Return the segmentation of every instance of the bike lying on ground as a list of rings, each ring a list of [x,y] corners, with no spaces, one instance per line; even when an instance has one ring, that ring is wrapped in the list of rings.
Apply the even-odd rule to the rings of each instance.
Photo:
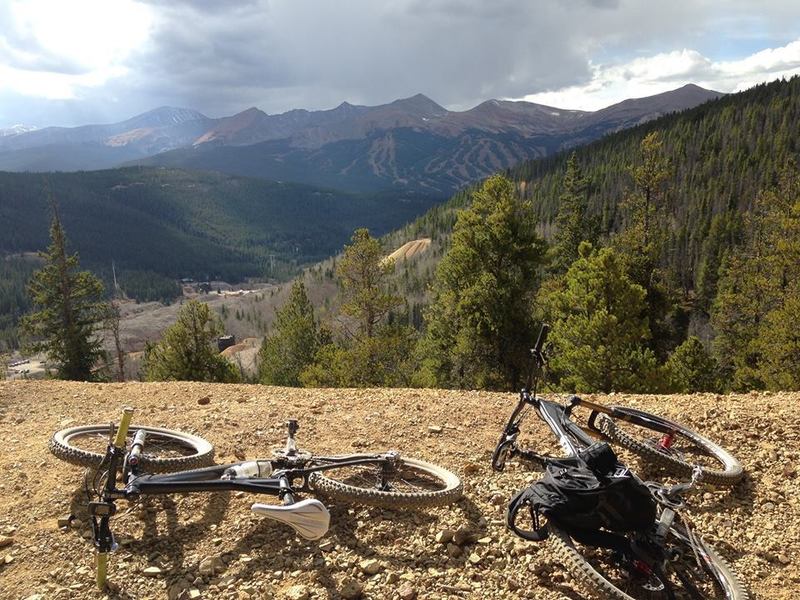
[[[106,583],[108,554],[116,548],[109,520],[116,513],[116,500],[136,500],[144,496],[192,492],[240,491],[277,496],[282,505],[254,503],[251,508],[256,513],[289,525],[303,538],[313,540],[321,538],[328,531],[330,516],[325,504],[315,499],[298,500],[299,494],[316,493],[337,501],[389,508],[423,508],[451,504],[462,495],[462,483],[456,475],[434,464],[402,456],[397,452],[332,456],[315,456],[296,447],[295,435],[299,428],[296,420],[289,420],[286,445],[270,459],[206,466],[213,461],[213,447],[208,441],[190,434],[156,427],[130,426],[133,409],[124,409],[121,425],[94,425],[73,427],[55,433],[50,442],[50,450],[57,457],[73,464],[89,467],[86,477],[86,489],[90,499],[88,506],[97,554],[97,585],[102,588]]]
[[[742,477],[742,467],[728,452],[691,430],[642,411],[618,407],[608,408],[573,396],[563,405],[537,396],[535,383],[533,394],[524,389],[492,456],[492,468],[502,472],[507,458],[518,457],[534,463],[546,471],[542,479],[516,495],[507,508],[507,526],[522,539],[537,541],[548,539],[559,560],[589,592],[599,598],[630,600],[653,599],[706,599],[746,600],[749,596],[725,560],[695,533],[688,519],[677,512],[685,506],[682,496],[697,486],[699,480],[729,484]],[[647,461],[685,473],[688,465],[692,475],[690,482],[667,486],[641,480],[619,461],[607,441],[622,443]],[[530,408],[550,427],[568,456],[561,458],[545,456],[516,446],[521,423]],[[661,436],[655,441],[641,441],[623,431],[615,420],[620,419]],[[544,327],[532,352],[538,371],[544,364],[542,348],[547,331]],[[592,411],[586,427],[573,421],[573,409],[582,406]],[[526,507],[532,526],[526,530],[517,522]],[[690,464],[695,457],[705,457],[705,464]],[[678,452],[677,438],[682,440],[683,448]]]

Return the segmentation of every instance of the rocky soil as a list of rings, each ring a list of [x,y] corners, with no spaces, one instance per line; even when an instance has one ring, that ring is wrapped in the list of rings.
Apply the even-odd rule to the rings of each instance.
[[[322,598],[536,598],[541,599],[582,598],[570,575],[553,562],[547,544],[526,543],[514,537],[503,525],[504,507],[514,492],[539,475],[513,463],[502,475],[490,471],[489,455],[516,397],[509,394],[423,390],[313,390],[179,383],[92,384],[18,381],[0,383],[0,599],[89,598],[290,598],[296,600]],[[47,452],[47,441],[55,430],[76,424],[117,420],[121,407],[136,406],[135,422],[181,429],[204,436],[215,444],[219,461],[264,457],[283,441],[285,419],[300,418],[300,445],[317,452],[335,453],[396,448],[409,455],[438,463],[458,473],[465,481],[465,497],[454,506],[417,513],[331,505],[331,531],[318,542],[304,542],[287,527],[251,514],[249,507],[255,497],[239,493],[149,499],[130,506],[123,501],[112,525],[121,547],[111,558],[110,575],[114,588],[104,594],[93,588],[93,551],[82,504],[82,469],[61,463]],[[689,513],[699,531],[729,560],[757,599],[800,598],[800,507],[798,465],[800,455],[799,394],[748,395],[616,396],[597,400],[635,406],[676,419],[709,435],[733,452],[746,467],[749,476],[732,491],[708,488],[693,498]],[[532,418],[527,423],[527,442],[544,450],[552,449],[551,434]],[[79,520],[63,528],[58,520],[74,512]]]

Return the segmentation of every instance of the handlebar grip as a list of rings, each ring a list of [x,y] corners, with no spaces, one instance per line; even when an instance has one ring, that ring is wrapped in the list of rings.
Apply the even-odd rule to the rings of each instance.
[[[540,354],[545,343],[547,338],[548,333],[550,328],[548,324],[543,324],[541,328],[538,336],[533,350],[536,354]]]

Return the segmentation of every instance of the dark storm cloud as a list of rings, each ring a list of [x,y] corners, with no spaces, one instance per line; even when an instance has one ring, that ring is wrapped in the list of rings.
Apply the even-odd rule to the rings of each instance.
[[[314,108],[333,106],[343,100],[371,104],[423,92],[444,105],[468,106],[490,97],[521,95],[537,89],[561,86],[589,76],[585,53],[562,23],[563,11],[556,3],[524,3],[508,0],[490,2],[414,1],[385,4],[368,1],[327,3],[287,2],[238,2],[221,14],[218,3],[159,3],[158,25],[148,49],[134,58],[137,66],[136,85],[158,97],[173,97],[178,102],[212,112],[226,112],[255,104],[273,113],[296,106]]]
[[[746,33],[754,21],[765,31],[796,30],[798,6],[793,0],[770,1],[757,9],[743,0],[732,0],[723,12],[715,0],[671,0],[670,4],[636,0],[356,0],[138,0],[154,14],[149,39],[126,58],[126,76],[110,80],[101,87],[80,89],[76,99],[51,104],[55,111],[47,122],[69,124],[88,112],[97,115],[94,121],[118,120],[160,105],[187,106],[218,117],[255,105],[271,113],[297,108],[331,108],[343,101],[374,105],[421,92],[451,109],[465,109],[491,97],[516,97],[585,84],[592,79],[592,64],[630,61],[634,58],[677,49],[707,48],[708,37],[726,35],[722,19],[739,24],[736,31]],[[0,7],[0,61],[31,62],[29,67],[68,72],[70,65],[33,47],[33,40],[4,40]],[[0,124],[25,120],[26,109],[46,105],[0,92]]]

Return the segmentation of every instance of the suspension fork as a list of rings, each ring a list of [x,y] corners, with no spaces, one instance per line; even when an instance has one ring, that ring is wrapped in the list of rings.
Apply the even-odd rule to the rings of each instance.
[[[125,407],[119,427],[113,440],[109,445],[106,456],[108,467],[106,479],[100,499],[96,501],[89,502],[88,509],[91,519],[94,543],[97,552],[96,559],[96,584],[99,589],[105,589],[107,582],[108,554],[116,549],[116,545],[113,534],[110,529],[110,519],[116,512],[115,500],[121,495],[116,488],[117,475],[125,460],[126,440],[134,410],[129,407]]]

